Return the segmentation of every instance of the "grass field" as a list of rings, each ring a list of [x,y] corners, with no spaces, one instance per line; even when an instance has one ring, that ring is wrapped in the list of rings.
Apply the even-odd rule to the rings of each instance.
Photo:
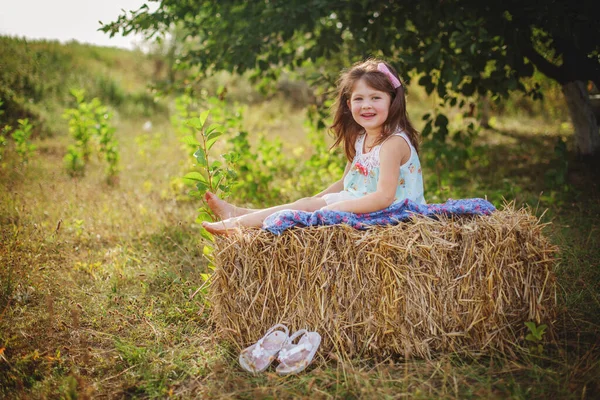
[[[515,359],[500,354],[471,358],[443,354],[431,361],[391,359],[378,363],[360,360],[343,361],[330,354],[318,354],[313,366],[299,376],[281,377],[271,371],[255,377],[241,371],[233,347],[215,339],[207,318],[210,307],[200,294],[190,297],[204,283],[201,274],[208,272],[198,227],[194,222],[199,204],[187,198],[178,178],[184,174],[190,162],[165,116],[156,115],[151,132],[141,129],[145,120],[135,116],[116,120],[122,169],[116,186],[104,183],[104,165],[93,158],[84,178],[72,178],[64,172],[63,157],[69,140],[66,135],[35,139],[38,150],[26,166],[8,148],[0,168],[0,398],[128,398],[132,397],[221,398],[420,398],[425,399],[502,398],[597,398],[600,394],[600,234],[600,194],[598,169],[582,162],[556,144],[564,136],[570,144],[569,127],[560,119],[499,115],[493,120],[492,129],[482,131],[477,141],[475,156],[452,172],[439,165],[427,142],[422,150],[427,199],[432,202],[461,197],[487,197],[500,207],[504,199],[528,206],[549,223],[546,233],[561,250],[557,262],[559,317],[555,324],[556,340],[544,339],[541,355],[530,353],[525,340]],[[261,130],[270,135],[295,133],[291,146],[306,142],[297,123],[304,120],[304,111],[262,103],[251,106],[244,122],[249,130]]]

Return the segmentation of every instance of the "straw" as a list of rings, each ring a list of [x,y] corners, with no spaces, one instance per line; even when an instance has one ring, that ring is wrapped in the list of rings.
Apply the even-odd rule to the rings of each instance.
[[[217,238],[215,255],[217,267],[210,285],[211,318],[217,329],[217,335],[241,349],[258,340],[266,329],[276,323],[285,323],[293,330],[304,328],[318,331],[322,335],[321,351],[349,357],[356,356],[382,358],[393,356],[430,358],[437,354],[451,352],[479,354],[496,350],[513,355],[516,342],[522,340],[526,320],[551,325],[555,314],[555,280],[553,272],[556,249],[543,235],[544,224],[524,209],[518,210],[509,205],[489,216],[428,218],[417,216],[396,226],[376,227],[363,232],[344,225],[289,229],[279,236],[257,229],[242,230],[231,236]]]

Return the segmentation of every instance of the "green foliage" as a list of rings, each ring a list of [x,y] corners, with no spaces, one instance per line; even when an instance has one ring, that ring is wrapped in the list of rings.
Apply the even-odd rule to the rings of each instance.
[[[279,185],[274,185],[276,179],[290,174],[290,167],[294,165],[294,161],[285,156],[282,141],[278,138],[271,140],[266,139],[264,135],[259,135],[256,150],[253,150],[248,138],[248,132],[242,130],[230,140],[233,153],[237,155],[236,172],[239,178],[233,187],[232,193],[234,197],[245,203],[251,203],[263,205],[269,205],[281,200],[283,188]]]
[[[15,149],[20,158],[22,162],[27,163],[35,150],[36,146],[31,143],[31,138],[33,126],[30,124],[28,119],[18,119],[18,128],[15,129],[11,135],[15,143]]]
[[[78,107],[65,110],[63,117],[69,121],[69,132],[71,136],[76,142],[76,146],[84,162],[88,162],[91,154],[91,145],[90,141],[94,133],[97,113],[97,109],[101,106],[99,100],[95,99],[89,104],[85,102],[85,90],[72,90],[71,93],[75,99]]]
[[[71,176],[79,176],[85,173],[85,165],[89,162],[92,151],[92,145],[96,145],[99,153],[103,155],[108,165],[106,171],[107,180],[113,183],[118,173],[119,154],[114,136],[115,129],[110,123],[113,115],[96,97],[89,102],[85,102],[85,92],[81,90],[73,90],[72,94],[76,101],[78,107],[67,109],[62,116],[68,120],[71,137],[75,140],[75,144],[68,147],[64,160],[67,171]]]
[[[98,115],[98,122],[96,126],[97,131],[96,131],[99,147],[99,152],[104,155],[105,161],[107,162],[106,175],[109,182],[114,182],[119,172],[119,153],[117,147],[117,143],[114,137],[115,129],[110,123],[113,115],[104,106],[104,109],[100,108],[101,113]]]
[[[56,41],[40,41],[0,36],[0,98],[4,103],[3,107],[4,115],[0,115],[0,125],[9,124],[15,127],[18,119],[28,118],[42,136],[48,136],[65,131],[64,121],[60,117],[63,111],[71,102],[70,90],[74,88],[82,88],[92,97],[98,97],[103,104],[108,104],[118,109],[122,114],[134,116],[142,115],[147,116],[166,113],[166,109],[147,88],[148,82],[152,81],[154,71],[152,62],[142,54],[121,49],[98,47],[75,43],[61,44]]]
[[[534,352],[538,354],[543,354],[543,347],[542,343],[544,334],[546,333],[547,325],[543,324],[538,326],[533,322],[529,321],[530,322],[525,322],[525,326],[528,328],[529,332],[524,339],[531,343],[532,347],[530,347],[530,351]]]
[[[476,165],[484,167],[489,164],[485,148],[479,147],[473,145],[481,129],[474,119],[470,117],[468,112],[457,114],[452,122],[442,112],[425,114],[422,118],[426,122],[422,132],[423,138],[428,139],[420,152],[421,159],[427,171],[430,171],[429,179],[435,179],[437,184],[435,188],[429,186],[428,193],[435,196],[439,199],[447,198],[447,193],[444,193],[450,184],[450,181],[458,176],[464,171]]]
[[[310,157],[304,162],[300,159],[295,167],[293,176],[297,177],[295,184],[299,190],[299,197],[311,196],[321,191],[342,177],[346,161],[339,148],[330,151],[325,139],[325,135],[320,131],[318,123],[321,121],[317,119],[317,123],[307,123],[306,126],[309,131],[308,136]]]
[[[85,162],[81,151],[77,147],[73,145],[68,145],[67,152],[64,158],[65,169],[66,168],[69,175],[74,176],[82,176],[85,172]]]
[[[196,161],[197,170],[187,173],[184,178],[195,183],[196,190],[189,193],[192,197],[201,199],[205,202],[204,196],[207,191],[220,195],[228,196],[230,189],[230,182],[236,175],[234,171],[228,166],[236,162],[237,158],[237,154],[233,153],[222,154],[225,164],[220,160],[212,156],[212,149],[219,137],[223,135],[223,128],[216,124],[207,125],[207,121],[210,111],[206,110],[197,117],[191,118],[185,124],[199,134],[186,136],[180,140],[187,145],[195,147],[196,149],[193,156]],[[210,209],[204,202],[204,206],[199,209],[199,213],[196,222],[199,223],[213,219]],[[203,236],[207,238],[211,238],[209,233],[203,230]]]
[[[188,33],[185,38],[194,37],[203,46],[188,46],[180,61],[197,64],[204,68],[235,70],[257,69],[268,75],[278,66],[298,66],[309,60],[327,63],[344,61],[345,56],[361,58],[365,55],[382,55],[400,63],[403,71],[415,70],[425,74],[419,83],[430,93],[436,91],[441,99],[455,91],[467,96],[488,91],[504,95],[517,88],[524,89],[519,79],[533,75],[533,64],[553,79],[560,80],[567,71],[572,72],[581,80],[597,79],[593,70],[594,60],[587,57],[598,53],[600,28],[590,18],[594,2],[586,1],[575,4],[566,0],[524,7],[519,2],[493,1],[485,7],[468,0],[445,2],[429,0],[415,4],[402,2],[386,3],[370,0],[353,7],[329,0],[315,1],[308,6],[303,2],[248,2],[239,0],[219,3],[205,2],[191,8],[182,3],[161,3],[154,11],[144,6],[136,11],[122,15],[115,21],[101,28],[108,33],[165,31],[177,23],[179,28]],[[567,52],[574,63],[560,63],[560,57]]]

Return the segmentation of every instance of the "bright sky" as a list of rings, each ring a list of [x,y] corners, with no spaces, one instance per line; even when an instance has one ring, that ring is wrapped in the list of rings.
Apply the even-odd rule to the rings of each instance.
[[[96,30],[101,26],[99,21],[106,23],[114,21],[122,13],[122,9],[127,11],[136,10],[146,2],[142,0],[0,0],[0,35],[24,37],[32,39],[56,39],[63,43],[72,40],[76,40],[81,43],[89,43],[104,46],[127,48],[132,49],[135,43],[139,43],[142,38],[131,35],[126,37],[118,36],[111,38],[106,34]],[[157,3],[148,3],[152,10],[156,8]]]

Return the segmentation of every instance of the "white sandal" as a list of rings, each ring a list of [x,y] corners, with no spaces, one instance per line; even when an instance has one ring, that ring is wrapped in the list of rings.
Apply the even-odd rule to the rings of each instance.
[[[301,329],[294,333],[285,343],[279,353],[278,358],[279,364],[275,371],[281,375],[295,374],[303,371],[311,362],[321,342],[321,336],[316,332],[310,332],[304,329]],[[297,344],[293,344],[293,341],[300,336],[300,339]]]
[[[241,351],[239,358],[239,362],[243,369],[249,372],[258,373],[266,370],[275,358],[289,338],[289,330],[284,324],[276,324],[267,331],[265,335],[254,344]]]

